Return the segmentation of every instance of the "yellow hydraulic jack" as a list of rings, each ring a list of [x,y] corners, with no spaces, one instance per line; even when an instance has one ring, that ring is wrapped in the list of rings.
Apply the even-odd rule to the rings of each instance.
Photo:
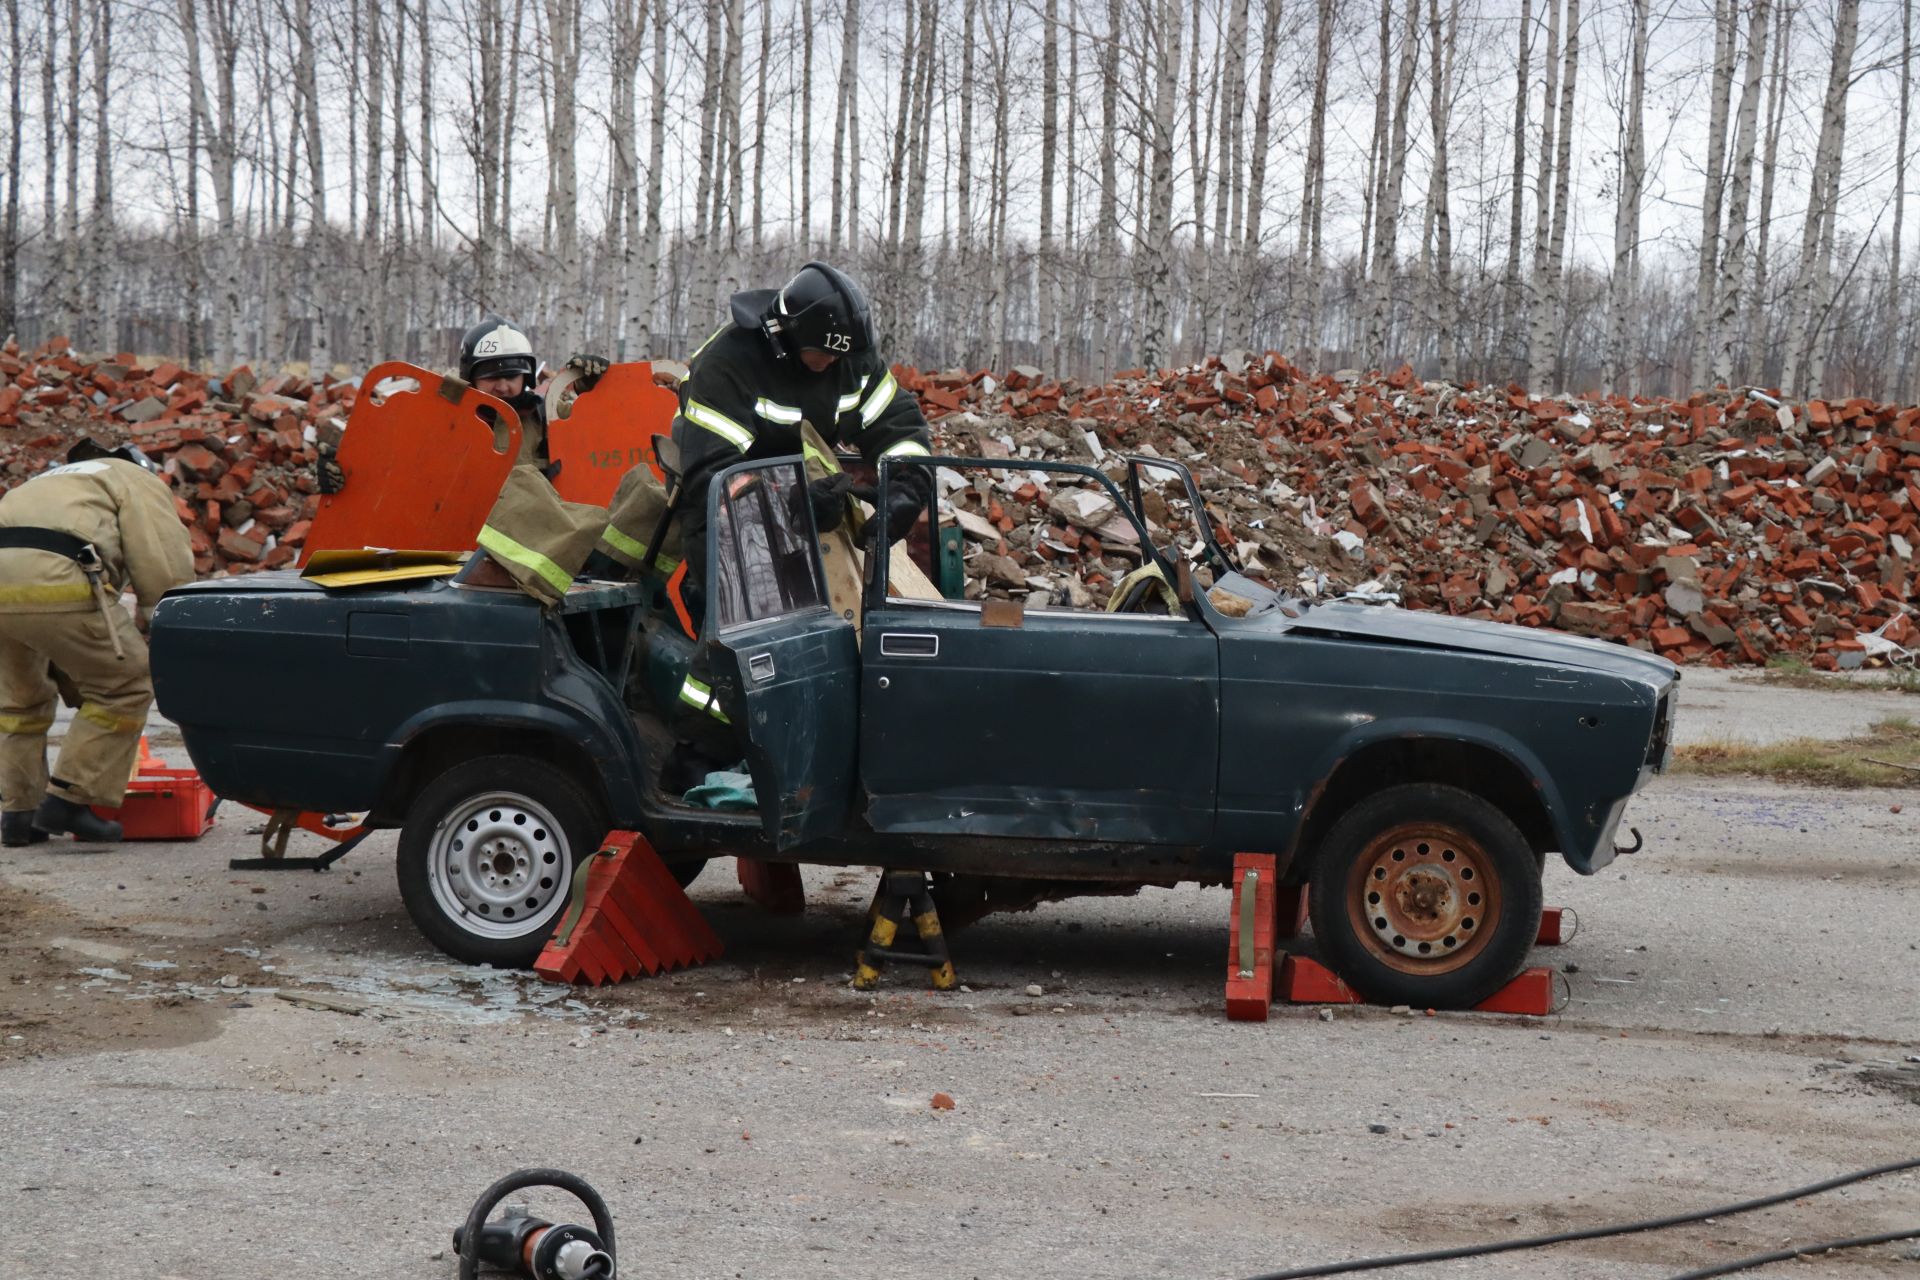
[[[867,943],[858,954],[853,987],[865,991],[878,985],[882,965],[888,960],[927,966],[935,989],[952,990],[957,981],[926,875],[920,871],[885,870],[869,913],[870,928]],[[894,948],[903,921],[911,920],[922,950],[903,950]]]

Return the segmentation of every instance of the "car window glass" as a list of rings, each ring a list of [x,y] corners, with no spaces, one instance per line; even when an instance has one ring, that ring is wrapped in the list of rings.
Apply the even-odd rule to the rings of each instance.
[[[789,464],[731,475],[720,499],[716,538],[716,562],[711,573],[713,604],[720,629],[824,606],[825,596],[812,537],[804,475],[797,466]]]
[[[1095,478],[1075,474],[1016,468],[942,468],[939,480],[942,526],[958,525],[963,535],[963,595],[966,600],[1020,599],[1027,610],[1105,611],[1117,588],[1145,559],[1138,528],[1110,491]]]

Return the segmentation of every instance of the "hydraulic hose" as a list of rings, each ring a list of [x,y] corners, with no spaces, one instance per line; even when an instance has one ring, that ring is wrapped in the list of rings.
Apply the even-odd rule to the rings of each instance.
[[[1918,1157],[1837,1176],[1814,1184],[1729,1205],[1664,1217],[1505,1241],[1315,1265],[1261,1274],[1251,1280],[1295,1280],[1393,1268],[1540,1248],[1558,1244],[1648,1232],[1750,1212],[1879,1177],[1920,1168]],[[1724,1271],[1707,1270],[1689,1276],[1730,1274]],[[1736,1270],[1761,1265],[1760,1261],[1748,1260]],[[1885,1241],[1864,1239],[1841,1247]],[[1910,1232],[1884,1238],[1905,1238]],[[1795,1256],[1790,1251],[1779,1258]]]

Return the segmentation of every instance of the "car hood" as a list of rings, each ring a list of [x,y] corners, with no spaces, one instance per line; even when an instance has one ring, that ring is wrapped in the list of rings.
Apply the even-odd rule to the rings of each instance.
[[[1392,607],[1343,603],[1314,605],[1286,624],[1289,631],[1348,636],[1391,643],[1484,654],[1562,665],[1636,680],[1663,687],[1678,678],[1678,668],[1666,659],[1614,644],[1549,631]]]

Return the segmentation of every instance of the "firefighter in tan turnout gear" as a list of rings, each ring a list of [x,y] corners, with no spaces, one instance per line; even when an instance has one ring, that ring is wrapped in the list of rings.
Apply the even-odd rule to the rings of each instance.
[[[7,846],[23,846],[65,833],[87,842],[120,840],[121,825],[93,814],[89,805],[119,807],[129,783],[153,694],[143,630],[146,618],[165,591],[194,578],[191,545],[168,486],[129,445],[111,451],[84,439],[70,450],[65,464],[51,468],[0,497],[0,801],[5,805],[0,837]],[[80,699],[51,777],[46,764],[46,737],[56,715],[56,672]],[[118,598],[128,586],[137,596],[140,630]]]

